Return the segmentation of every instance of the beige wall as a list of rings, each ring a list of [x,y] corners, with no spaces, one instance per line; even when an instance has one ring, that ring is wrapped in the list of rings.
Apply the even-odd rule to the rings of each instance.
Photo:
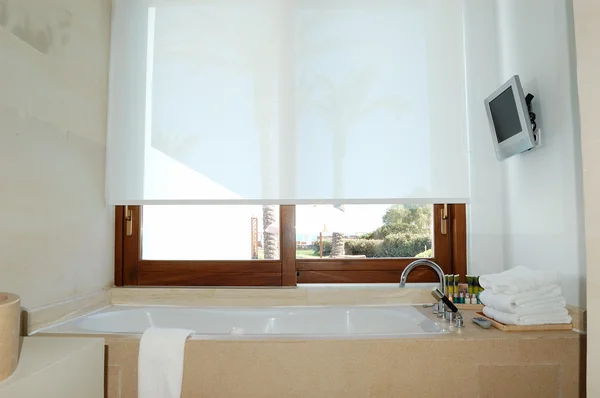
[[[105,144],[110,16],[110,0],[0,0],[0,291],[10,291],[19,294],[25,307],[35,308],[76,296],[99,291],[112,284],[112,212],[104,202]]]
[[[587,307],[593,309],[600,305],[600,208],[597,203],[600,199],[600,135],[599,120],[600,102],[600,79],[598,74],[600,70],[600,3],[596,0],[574,0],[574,8],[577,54],[582,143],[584,196],[585,208],[586,248],[587,264]],[[600,316],[595,310],[588,311],[588,324],[587,328],[589,336],[587,354],[587,385],[589,397],[600,397],[600,380],[597,376],[600,371]]]

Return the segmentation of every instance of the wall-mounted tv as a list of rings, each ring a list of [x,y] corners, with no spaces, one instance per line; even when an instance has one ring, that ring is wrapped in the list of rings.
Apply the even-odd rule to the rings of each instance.
[[[515,75],[485,99],[485,105],[490,125],[493,141],[495,148],[497,159],[501,161],[509,157],[531,149],[536,146],[536,142],[528,108],[519,76]]]

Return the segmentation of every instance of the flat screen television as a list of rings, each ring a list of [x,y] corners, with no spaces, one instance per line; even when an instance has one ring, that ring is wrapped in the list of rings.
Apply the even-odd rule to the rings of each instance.
[[[534,134],[534,128],[531,122],[528,108],[519,76],[515,75],[485,99],[485,107],[487,112],[497,159],[501,161],[509,157],[531,149],[536,146],[536,142]]]

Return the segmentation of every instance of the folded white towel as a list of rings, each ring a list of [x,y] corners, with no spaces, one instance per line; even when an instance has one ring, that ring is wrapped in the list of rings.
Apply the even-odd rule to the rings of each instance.
[[[562,293],[560,286],[555,285],[551,285],[535,290],[516,294],[514,298],[515,305],[533,305],[551,300],[558,298],[563,298]]]
[[[483,275],[479,279],[480,284],[484,289],[493,291],[495,293],[515,294],[528,292],[552,285],[559,285],[560,279],[558,272],[552,271],[537,271],[521,266],[519,266],[512,269],[496,274]]]
[[[498,312],[509,314],[513,314],[518,316],[533,315],[541,315],[545,314],[558,315],[568,315],[568,310],[564,306],[556,305],[549,305],[547,306],[525,307],[520,307],[513,309],[509,312],[492,306],[486,306]]]
[[[490,307],[486,306],[483,310],[485,315],[500,322],[505,324],[522,325],[531,325],[554,324],[566,324],[571,323],[572,319],[568,314],[560,313],[562,314],[538,314],[524,315],[512,314],[498,311]]]
[[[566,307],[566,299],[562,296],[560,287],[556,286],[550,286],[535,291],[511,295],[502,293],[494,293],[490,290],[484,290],[480,295],[480,299],[483,304],[502,312],[513,313],[523,313],[519,310],[536,308],[540,309],[548,307]]]
[[[144,332],[141,339],[138,360],[138,397],[143,398],[180,398],[182,385],[185,341],[193,331],[181,329],[164,329],[151,327]]]

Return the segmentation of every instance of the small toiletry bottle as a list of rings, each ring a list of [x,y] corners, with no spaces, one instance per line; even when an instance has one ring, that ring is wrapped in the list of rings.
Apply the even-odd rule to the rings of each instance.
[[[465,294],[462,292],[460,292],[459,299],[459,304],[465,304]]]
[[[460,275],[458,274],[454,274],[453,277],[454,293],[455,303],[460,303],[460,296],[459,283],[459,279]]]
[[[471,304],[479,304],[478,301],[478,299],[474,293],[471,296],[471,300],[470,298]]]
[[[459,283],[458,288],[459,286],[459,294],[460,302],[464,304],[466,301],[465,299],[469,297],[468,292],[468,285],[465,283]]]
[[[468,287],[468,292],[469,298],[473,291],[473,276],[468,275],[466,276]]]

